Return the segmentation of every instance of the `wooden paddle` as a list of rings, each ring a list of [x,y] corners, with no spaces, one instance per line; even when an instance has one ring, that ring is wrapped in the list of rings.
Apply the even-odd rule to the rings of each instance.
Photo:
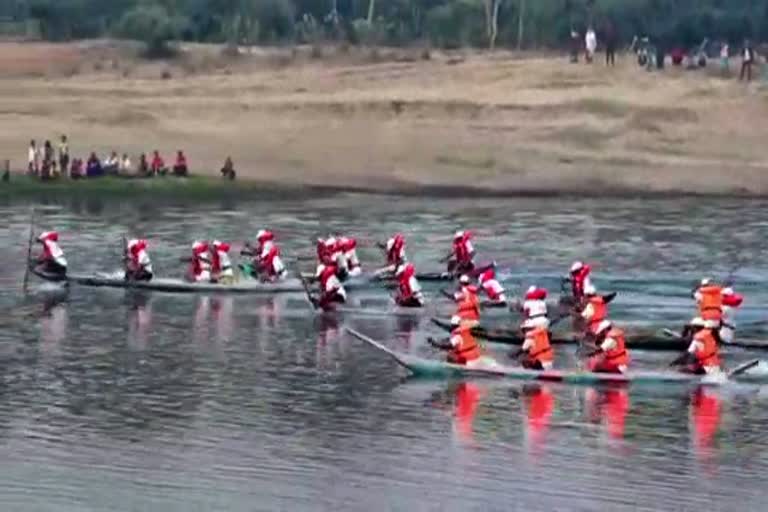
[[[758,359],[753,359],[742,364],[731,370],[726,374],[729,379],[744,373],[758,365],[761,361]]]
[[[31,253],[34,234],[34,217],[35,211],[33,207],[30,214],[29,228],[29,232],[27,252],[25,268],[25,272],[23,278],[22,290],[26,294],[28,290],[28,281],[31,262]]]
[[[317,301],[313,297],[309,285],[306,280],[303,276],[300,268],[296,265],[294,270],[302,285],[302,287],[305,293],[305,297],[309,305],[311,306],[313,311],[316,311],[320,309]]]

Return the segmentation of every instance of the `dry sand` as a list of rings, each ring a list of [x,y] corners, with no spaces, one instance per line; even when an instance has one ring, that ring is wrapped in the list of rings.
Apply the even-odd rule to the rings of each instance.
[[[136,155],[159,148],[169,161],[177,147],[186,149],[194,173],[215,175],[227,154],[234,158],[240,178],[254,178],[290,185],[306,183],[356,187],[374,190],[471,187],[509,195],[529,191],[552,193],[586,190],[595,193],[675,192],[768,194],[767,92],[760,83],[745,84],[706,73],[669,69],[662,73],[645,73],[626,55],[614,70],[601,65],[569,64],[565,58],[505,53],[432,54],[430,60],[421,60],[420,53],[379,50],[375,63],[369,50],[311,60],[308,49],[265,50],[233,61],[221,58],[216,48],[196,46],[178,63],[146,63],[129,56],[127,49],[106,43],[59,45],[5,43],[0,46],[0,113],[0,158],[11,158],[15,169],[24,168],[29,138],[57,140],[60,133],[68,133],[74,154],[114,150]],[[168,70],[173,78],[160,78]]]

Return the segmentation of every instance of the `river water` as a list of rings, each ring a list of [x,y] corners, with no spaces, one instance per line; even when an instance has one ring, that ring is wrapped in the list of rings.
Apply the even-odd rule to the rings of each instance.
[[[381,257],[372,244],[399,230],[407,235],[409,256],[423,272],[435,270],[455,228],[473,229],[481,259],[496,260],[507,288],[516,293],[535,282],[557,290],[557,279],[576,258],[593,263],[597,287],[620,292],[612,310],[616,323],[676,327],[691,315],[690,285],[705,275],[732,280],[747,300],[738,317],[746,336],[762,340],[768,275],[762,247],[768,233],[764,202],[697,200],[474,200],[342,196],[302,201],[256,199],[252,202],[160,205],[152,200],[1,204],[4,226],[0,230],[0,304],[6,312],[0,323],[0,479],[3,510],[193,511],[198,510],[584,510],[763,510],[768,466],[768,392],[759,386],[619,388],[524,384],[508,381],[408,381],[390,360],[342,333],[349,324],[399,350],[437,357],[426,345],[425,336],[438,334],[425,319],[346,314],[343,318],[315,317],[300,296],[271,297],[169,295],[74,287],[68,291],[32,278],[28,295],[21,291],[31,206],[38,229],[57,228],[72,272],[109,271],[118,268],[123,234],[138,234],[149,239],[157,275],[182,275],[179,259],[196,237],[241,241],[266,225],[278,232],[286,258],[309,270],[315,236],[338,230],[358,236],[364,265],[376,265]],[[634,365],[657,369],[675,354],[636,353]],[[725,358],[728,366],[755,355],[735,350]],[[563,366],[576,364],[564,348],[557,361]],[[383,291],[369,290],[352,296],[385,297]],[[489,351],[503,359],[505,348],[489,345]],[[438,287],[425,285],[433,298]]]

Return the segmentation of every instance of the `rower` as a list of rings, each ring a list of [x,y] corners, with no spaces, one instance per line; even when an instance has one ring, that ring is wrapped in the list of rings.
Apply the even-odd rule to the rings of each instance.
[[[336,268],[338,281],[344,282],[349,276],[349,269],[340,243],[338,238],[331,236],[323,241],[326,260]]]
[[[626,342],[624,332],[620,329],[616,328],[609,320],[603,320],[595,330],[596,339],[595,340],[596,349],[589,355],[590,359],[589,366],[591,371],[601,373],[626,373],[629,365],[629,355],[626,349]]]
[[[324,310],[329,309],[334,303],[346,303],[346,292],[342,284],[338,278],[338,269],[333,263],[327,264],[322,263],[317,266],[316,277],[320,285],[320,294],[318,299],[311,298],[314,304]]]
[[[525,336],[524,342],[520,348],[509,353],[510,358],[517,359],[524,355],[526,357],[520,362],[524,368],[534,370],[551,370],[553,366],[554,356],[554,352],[550,342],[549,330],[533,320],[526,320],[522,325],[522,329]]]
[[[142,239],[131,239],[126,243],[125,268],[125,272],[124,277],[125,281],[150,281],[153,277],[153,271],[151,261],[147,251],[148,245],[147,241]]]
[[[257,251],[254,257],[255,268],[265,281],[272,282],[284,279],[287,273],[286,269],[280,256],[280,248],[275,242],[275,236],[271,231],[262,229],[257,234]]]
[[[485,301],[484,305],[491,307],[506,307],[507,301],[504,288],[500,284],[495,277],[495,272],[493,268],[489,268],[480,274],[478,281],[482,289],[488,297],[489,301]]]
[[[389,238],[385,244],[378,244],[381,249],[385,252],[386,258],[386,266],[380,269],[375,272],[376,275],[389,274],[394,274],[398,268],[406,263],[407,259],[405,251],[406,242],[404,236],[398,233]]]
[[[548,308],[546,302],[547,294],[547,290],[543,288],[539,288],[535,286],[530,286],[525,295],[521,310],[524,320],[523,325],[527,324],[548,329],[550,324],[548,317]]]
[[[195,241],[192,246],[192,256],[190,260],[190,266],[188,274],[189,280],[195,282],[210,282],[211,278],[211,261],[209,251],[209,244],[205,241]]]
[[[476,366],[481,360],[481,353],[480,348],[474,336],[471,331],[473,327],[472,323],[465,322],[458,316],[453,316],[451,320],[452,331],[449,337],[443,340],[436,340],[430,337],[426,340],[434,347],[448,352],[447,357],[447,362],[455,364],[464,365],[468,367]]]
[[[722,319],[719,334],[720,339],[724,344],[733,343],[734,339],[736,326],[733,317],[733,310],[739,308],[743,302],[743,296],[735,292],[732,287],[725,287],[722,292],[723,301],[722,312]]]
[[[356,247],[357,243],[355,238],[342,236],[338,240],[338,244],[345,266],[347,269],[348,276],[358,276],[362,274],[362,270],[356,251]]]
[[[230,244],[216,240],[212,243],[211,264],[211,282],[225,284],[233,284],[234,280],[234,273],[229,254]]]
[[[570,283],[572,296],[576,304],[580,304],[585,298],[587,288],[592,287],[591,278],[590,280],[591,266],[580,261],[575,261],[570,268],[570,275],[567,279]]]
[[[43,251],[38,257],[35,262],[35,268],[41,272],[61,277],[66,277],[67,271],[67,262],[65,257],[63,251],[58,244],[59,236],[56,231],[47,231],[40,234],[36,241],[43,245]]]
[[[693,292],[693,296],[698,306],[699,312],[699,317],[713,325],[717,324],[718,329],[722,320],[723,292],[723,287],[713,282],[711,279],[705,278],[701,282],[699,287]]]
[[[452,298],[457,304],[457,309],[456,314],[463,322],[470,323],[476,326],[479,324],[481,304],[478,295],[478,288],[472,284],[468,275],[462,275],[459,279],[459,290],[451,295],[446,292],[442,292]]]
[[[692,340],[686,352],[672,362],[670,366],[676,366],[680,365],[684,366],[684,370],[696,374],[718,374],[722,372],[720,363],[716,330],[710,322],[700,317],[696,317],[689,324]]]
[[[415,268],[413,264],[407,263],[397,268],[396,275],[398,282],[398,292],[395,301],[399,306],[406,307],[424,307],[424,298],[421,291],[421,287],[415,275]]]
[[[584,298],[585,304],[580,314],[581,319],[585,321],[584,329],[587,336],[597,336],[596,331],[600,324],[608,318],[608,311],[607,302],[604,296],[598,294],[594,286],[590,283],[584,288]]]
[[[469,231],[457,231],[454,235],[451,254],[449,258],[447,269],[449,273],[456,275],[464,273],[469,273],[473,271],[475,267],[474,261],[475,251],[472,242],[472,233]]]

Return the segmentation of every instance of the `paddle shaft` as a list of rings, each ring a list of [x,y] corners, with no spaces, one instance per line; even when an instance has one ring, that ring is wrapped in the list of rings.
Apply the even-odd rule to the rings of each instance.
[[[26,293],[28,289],[29,270],[31,263],[31,253],[34,234],[34,217],[35,211],[33,207],[30,214],[29,231],[27,254],[25,268],[25,272],[23,277],[23,281],[22,288],[24,293]]]

